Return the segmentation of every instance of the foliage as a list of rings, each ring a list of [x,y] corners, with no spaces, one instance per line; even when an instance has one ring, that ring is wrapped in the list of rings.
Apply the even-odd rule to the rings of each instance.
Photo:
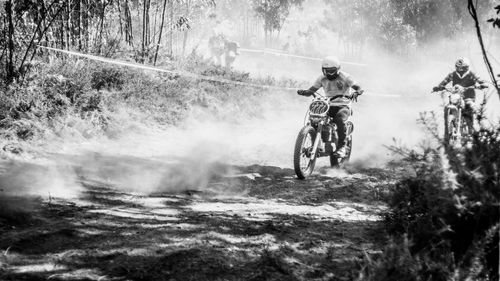
[[[325,13],[324,26],[332,31],[337,33],[341,40],[349,40],[357,44],[362,44],[363,40],[371,40],[376,43],[380,43],[384,48],[393,52],[395,47],[400,54],[409,55],[414,47],[419,44],[424,44],[438,38],[451,38],[464,32],[470,26],[471,22],[466,4],[459,0],[442,1],[438,0],[412,0],[408,1],[390,0],[381,0],[369,1],[355,0],[351,1],[343,0],[323,1],[332,8]],[[478,1],[478,13],[487,13],[492,0]]]
[[[166,126],[183,122],[188,115],[194,111],[201,112],[211,118],[237,121],[250,116],[258,116],[262,110],[262,105],[257,100],[264,94],[261,88],[229,84],[222,81],[232,80],[262,85],[296,86],[296,81],[279,81],[269,78],[252,80],[247,73],[234,71],[211,63],[194,54],[175,67],[202,75],[220,77],[221,82],[211,81],[169,74],[145,71],[109,65],[85,60],[71,59],[60,60],[52,57],[48,63],[39,62],[31,63],[23,84],[15,83],[3,86],[4,95],[0,96],[0,135],[5,140],[15,142],[45,139],[49,136],[63,136],[66,129],[78,137],[90,138],[104,134],[118,134],[124,130],[126,126],[119,125],[134,122]],[[18,146],[7,149],[14,153],[22,153]],[[120,115],[123,110],[130,113],[126,116]],[[252,104],[248,110],[239,110]]]
[[[199,25],[206,9],[215,6],[215,0],[170,1],[164,0],[134,1],[130,0],[120,1],[93,1],[25,0],[15,1],[1,1],[0,14],[0,65],[7,72],[0,72],[3,80],[10,83],[17,79],[22,79],[25,72],[24,65],[36,56],[34,55],[45,51],[36,47],[40,45],[69,50],[69,49],[100,54],[107,57],[115,55],[118,51],[138,54],[133,58],[141,62],[156,60],[158,53],[162,53],[170,57],[174,56],[174,51],[178,45],[182,45],[182,53],[186,47],[189,31]],[[166,9],[160,9],[168,4],[171,12],[166,13]],[[131,16],[137,14],[142,15],[139,19]],[[159,20],[163,17],[167,17],[167,21]],[[172,36],[176,33],[183,36]]]
[[[396,11],[399,11],[404,23],[413,27],[417,33],[417,37],[420,42],[428,41],[438,37],[450,37],[463,31],[469,26],[470,20],[466,5],[460,0],[441,1],[431,0],[415,0],[407,1],[389,0]],[[482,13],[487,11],[492,0],[478,1],[478,10]]]
[[[491,18],[486,21],[492,23],[493,27],[495,27],[500,28],[500,18]],[[496,13],[497,15],[500,14],[500,5],[499,5],[495,7]]]
[[[292,6],[300,6],[305,0],[263,0],[265,1],[257,0],[252,0],[253,8],[258,16],[264,19],[264,30],[268,32],[277,31],[281,30],[284,22],[288,16]]]
[[[379,25],[381,36],[379,37],[380,42],[385,49],[395,51],[401,55],[409,54],[411,49],[415,48],[417,42],[415,29],[409,25],[403,23],[403,20],[400,18],[392,16],[382,16],[380,23],[380,27]]]
[[[393,190],[385,220],[388,233],[399,241],[395,247],[390,247],[376,263],[372,263],[363,280],[384,280],[376,277],[379,271],[388,272],[393,266],[394,262],[388,257],[392,251],[398,251],[401,258],[407,257],[421,265],[412,280],[460,280],[468,278],[475,280],[498,280],[498,268],[499,262],[498,251],[499,239],[498,235],[500,215],[499,209],[500,203],[500,126],[495,129],[484,129],[473,135],[472,146],[468,149],[455,150],[450,148],[444,153],[438,148],[427,147],[421,152],[397,148],[396,151],[405,156],[405,160],[415,168],[415,176],[406,179],[397,184]],[[410,242],[405,244],[401,240],[407,236]],[[409,258],[405,248],[412,254]]]
[[[325,27],[335,32],[354,36],[356,30],[366,31],[362,34],[369,34],[377,31],[377,26],[381,17],[391,12],[388,1],[384,0],[365,1],[361,0],[325,0],[324,2],[331,7],[325,14],[325,20],[323,24]]]
[[[450,255],[439,260],[432,259],[428,254],[418,255],[412,254],[410,242],[406,236],[402,236],[397,239],[389,241],[382,254],[375,258],[365,255],[365,266],[363,266],[357,280],[382,281],[425,281],[423,280],[444,281],[449,280],[448,276],[452,275],[453,269],[452,264],[452,256]]]
[[[91,75],[91,87],[99,91],[104,88],[109,90],[114,89],[121,89],[125,82],[125,78],[122,71],[116,67],[103,67],[95,70]]]
[[[325,15],[324,26],[338,35],[339,39],[353,44],[362,45],[369,40],[373,43],[379,44],[384,48],[392,52],[396,51],[399,55],[407,55],[415,46],[417,42],[416,32],[414,27],[404,22],[401,12],[388,0],[365,1],[359,0],[350,1],[344,0],[337,0],[333,1],[325,1],[331,8]]]

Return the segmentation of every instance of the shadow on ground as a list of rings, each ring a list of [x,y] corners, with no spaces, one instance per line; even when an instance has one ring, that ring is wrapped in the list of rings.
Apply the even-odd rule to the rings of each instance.
[[[83,190],[78,198],[42,200],[30,207],[28,217],[15,220],[16,215],[0,216],[0,280],[305,280],[352,280],[356,275],[365,252],[378,252],[384,241],[379,215],[384,211],[383,194],[396,178],[396,173],[382,169],[335,171],[323,169],[307,181],[294,179],[293,170],[262,166],[224,167],[217,165],[217,172],[212,173],[203,189],[196,187],[180,190],[156,191],[147,195],[124,191],[116,186],[83,177],[78,178]]]

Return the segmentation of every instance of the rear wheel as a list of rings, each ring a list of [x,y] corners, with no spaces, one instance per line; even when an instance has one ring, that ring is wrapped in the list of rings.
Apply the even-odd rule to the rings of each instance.
[[[310,126],[306,126],[302,128],[297,137],[294,150],[294,169],[296,174],[299,179],[304,179],[309,176],[312,172],[314,168],[316,160],[315,156],[313,161],[311,159],[314,142],[316,136],[316,132],[314,128]]]

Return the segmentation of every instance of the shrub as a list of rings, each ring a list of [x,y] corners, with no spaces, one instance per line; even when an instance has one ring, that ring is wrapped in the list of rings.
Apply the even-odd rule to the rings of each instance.
[[[119,68],[115,67],[103,67],[99,68],[92,72],[91,77],[91,81],[90,81],[92,89],[100,90],[104,88],[109,90],[114,89],[121,90],[127,78],[125,72]]]
[[[11,139],[28,139],[48,133],[59,135],[67,128],[71,129],[71,133],[80,132],[87,138],[96,133],[105,133],[110,127],[114,135],[120,132],[120,124],[125,124],[131,121],[157,125],[167,125],[178,124],[191,114],[202,119],[207,117],[217,120],[228,119],[237,122],[250,116],[259,116],[264,105],[259,101],[266,91],[261,88],[182,76],[159,72],[146,71],[114,66],[93,61],[67,58],[63,60],[48,57],[48,62],[33,63],[22,84],[12,84],[0,100],[0,134]],[[289,85],[296,84],[294,80],[278,81],[269,78],[256,80],[250,79],[249,74],[214,65],[194,55],[177,66],[187,71],[221,78],[258,84],[278,84]],[[119,114],[124,111],[138,114]]]
[[[395,239],[391,239],[385,248],[382,255],[377,256],[375,259],[366,254],[365,264],[360,273],[358,280],[380,281],[421,281],[419,280],[447,281],[449,276],[453,273],[453,259],[452,255],[443,256],[438,259],[432,258],[426,253],[418,255],[413,254],[410,249],[412,246],[405,234]]]
[[[380,272],[389,272],[397,262],[391,255],[399,256],[403,259],[418,261],[421,265],[413,280],[460,280],[469,278],[471,280],[498,280],[499,253],[500,183],[500,127],[495,129],[483,130],[473,135],[471,147],[457,149],[427,148],[418,153],[414,151],[398,148],[394,149],[404,155],[406,161],[414,167],[416,175],[400,181],[392,191],[392,195],[388,203],[389,209],[385,217],[385,222],[389,235],[393,236],[394,245],[390,245],[376,262],[368,262],[362,280],[384,280],[377,277]],[[410,244],[403,242],[402,237],[408,237]]]

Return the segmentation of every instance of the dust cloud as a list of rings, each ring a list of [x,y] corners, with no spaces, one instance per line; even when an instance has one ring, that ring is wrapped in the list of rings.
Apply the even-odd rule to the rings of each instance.
[[[81,187],[77,183],[77,177],[71,166],[63,165],[46,159],[42,161],[0,160],[0,189],[5,196],[20,197],[26,196],[31,197],[43,196],[47,198],[51,197],[66,198],[73,198],[78,195]]]
[[[168,192],[204,189],[211,178],[237,172],[225,165],[268,165],[291,168],[295,138],[304,123],[304,118],[310,99],[297,96],[295,91],[273,91],[264,90],[263,94],[239,110],[243,112],[258,104],[262,110],[256,115],[251,116],[243,114],[230,120],[222,120],[210,117],[210,113],[198,108],[193,109],[189,117],[178,127],[164,128],[135,128],[117,138],[103,138],[83,143],[69,144],[48,157],[51,164],[4,163],[5,168],[0,183],[7,194],[12,193],[60,196],[72,195],[80,190],[83,182],[91,180],[114,188],[141,193]],[[365,89],[365,93],[353,106],[354,114],[352,118],[354,126],[352,161],[367,167],[380,167],[395,158],[386,147],[396,142],[409,147],[417,146],[430,137],[417,121],[420,112],[431,111],[436,112],[437,122],[441,124],[443,99],[430,91],[453,69],[454,60],[461,56],[469,56],[474,63],[472,69],[487,79],[478,47],[472,35],[464,39],[456,38],[430,44],[424,49],[417,49],[411,57],[397,57],[366,44],[363,56],[358,58],[343,57],[341,48],[334,37],[319,38],[310,44],[322,47],[312,57],[323,55],[336,55],[345,61],[341,69],[351,74]],[[300,81],[304,88],[308,88],[321,73],[320,61],[261,53],[242,53],[235,62],[234,69],[250,72],[253,77],[264,77],[268,75]],[[488,113],[494,123],[498,117],[498,98],[492,95]],[[283,29],[283,37],[290,33],[297,21]],[[318,165],[328,165],[328,160],[320,159]],[[242,95],[241,90],[235,90],[234,95]],[[350,64],[350,60],[364,65]]]
[[[65,165],[48,159],[36,160],[19,159],[17,160],[0,160],[0,220],[6,220],[12,222],[26,222],[38,210],[43,201],[50,201],[55,198],[73,199],[79,197],[83,189],[72,166]]]

